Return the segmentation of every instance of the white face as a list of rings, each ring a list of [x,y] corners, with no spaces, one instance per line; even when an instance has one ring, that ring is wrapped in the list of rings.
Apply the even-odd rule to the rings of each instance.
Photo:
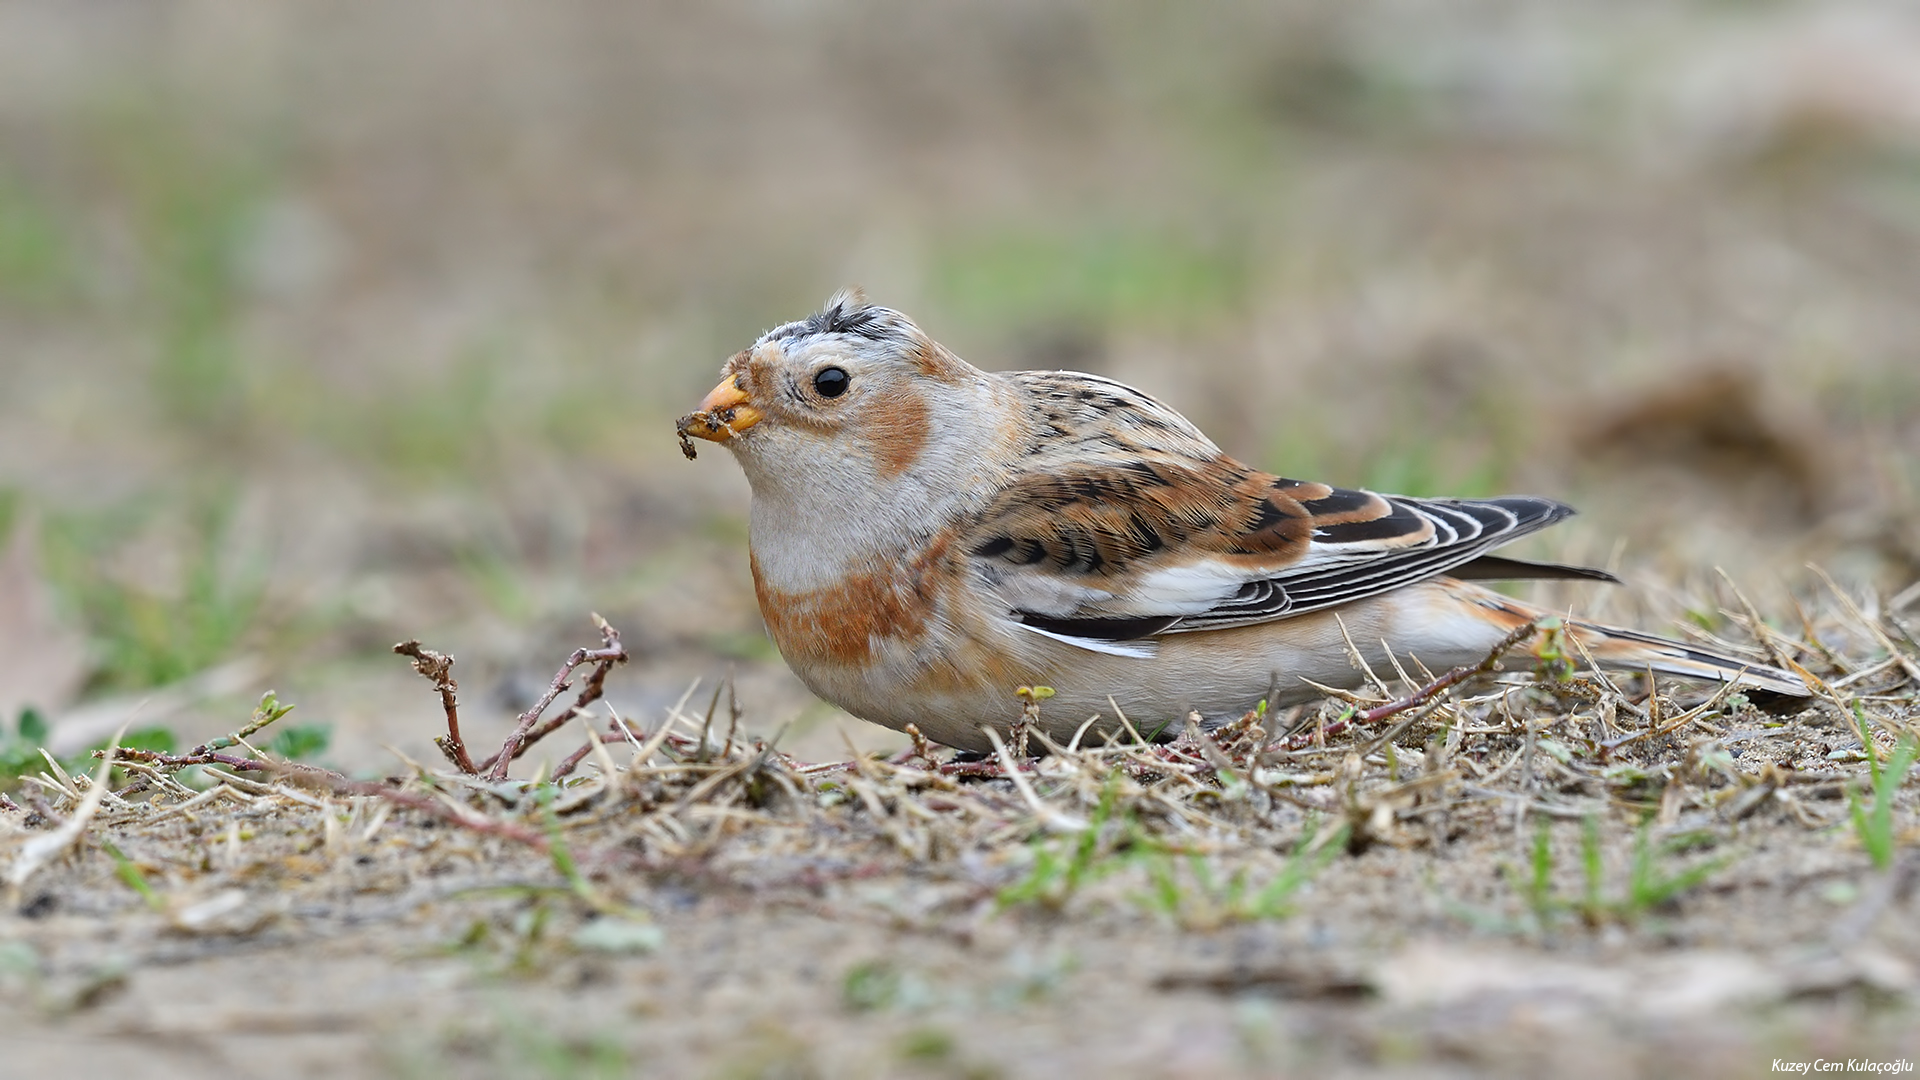
[[[733,450],[754,491],[754,534],[789,537],[781,552],[755,550],[764,563],[793,558],[815,565],[835,564],[925,529],[943,508],[979,489],[979,451],[996,426],[989,377],[947,353],[902,315],[837,297],[822,314],[773,330],[726,364],[721,383],[679,426],[685,448],[692,451],[691,437],[720,443]]]
[[[842,334],[764,342],[749,351],[735,378],[762,419],[729,442],[753,481],[777,484],[820,478],[821,473],[840,475],[848,482],[882,483],[912,467],[924,449],[931,421],[928,388],[892,343],[851,342]]]
[[[778,328],[727,362],[722,382],[680,426],[682,435],[720,442],[735,451],[757,494],[801,495],[798,485],[819,485],[822,499],[848,496],[825,485],[885,486],[913,470],[940,431],[951,431],[981,374],[949,355],[900,314],[836,297],[820,315]]]

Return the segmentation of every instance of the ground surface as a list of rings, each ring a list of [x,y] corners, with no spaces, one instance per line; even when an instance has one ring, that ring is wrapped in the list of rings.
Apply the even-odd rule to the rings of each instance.
[[[1865,784],[1858,734],[1831,703],[1782,717],[1714,699],[1638,722],[1610,689],[1574,682],[1554,701],[1522,686],[1494,687],[1381,732],[1336,731],[1317,747],[1311,720],[1290,743],[1262,731],[1147,750],[1062,753],[1035,763],[1026,793],[982,766],[868,760],[844,768],[808,766],[719,734],[700,716],[620,746],[544,808],[523,787],[436,775],[446,802],[393,803],[423,783],[318,794],[311,779],[228,780],[182,812],[164,809],[194,794],[104,805],[79,844],[17,884],[4,970],[10,1067],[92,1058],[97,1068],[236,1073],[879,1075],[1257,1075],[1297,1071],[1754,1074],[1776,1057],[1911,1059],[1916,1047],[1917,870],[1911,789],[1893,795],[1893,858],[1878,870],[1848,820],[1847,784]],[[1911,682],[1896,673],[1863,700],[1882,731],[1912,729]],[[11,814],[1,839],[18,868],[58,829],[45,811]],[[84,806],[84,778],[61,806]]]
[[[19,876],[0,915],[0,1073],[97,1067],[178,1074],[949,1075],[1571,1072],[1748,1076],[1782,1059],[1917,1057],[1913,781],[1888,799],[1889,869],[1863,848],[1846,797],[1913,726],[1920,547],[1920,23],[1894,4],[1237,5],[823,4],[376,6],[260,0],[102,5],[20,0],[0,14],[0,764],[31,777],[42,741],[73,771],[123,723],[170,732],[176,753],[236,729],[269,686],[312,731],[281,748],[365,781],[430,771],[462,811],[273,778],[161,820],[183,791],[103,804],[64,848],[34,847],[79,815],[85,780],[5,781],[21,811],[0,811],[0,866]],[[1656,719],[1639,684],[1571,694],[1474,683],[1418,719],[1265,752],[1227,745],[1227,780],[1204,747],[1049,759],[1030,799],[1006,780],[883,763],[908,743],[813,702],[766,645],[745,576],[743,481],[721,454],[681,462],[670,429],[732,351],[854,280],[984,368],[1077,367],[1132,381],[1196,418],[1230,453],[1283,473],[1423,495],[1537,490],[1584,512],[1518,553],[1614,566],[1629,586],[1531,594],[1600,618],[1794,658],[1834,687],[1810,709],[1767,714],[1674,685]],[[454,655],[469,746],[491,751],[574,646],[594,646],[591,611],[618,626],[632,661],[608,674],[605,699],[644,737],[682,717],[646,762],[587,759],[552,821],[517,788],[478,793],[439,757],[440,702],[390,646],[411,637]],[[742,738],[696,749],[712,690],[730,679]],[[584,738],[577,723],[539,743],[512,775],[547,776]],[[807,769],[875,750],[855,774]]]

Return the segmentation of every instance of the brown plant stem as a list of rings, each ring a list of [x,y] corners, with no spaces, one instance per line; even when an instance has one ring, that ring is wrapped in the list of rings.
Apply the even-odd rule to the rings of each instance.
[[[599,649],[577,648],[563,664],[540,699],[520,716],[514,730],[503,743],[499,751],[480,766],[492,781],[505,780],[511,764],[526,748],[572,719],[603,694],[606,675],[614,664],[627,662],[628,656],[618,632],[596,613],[593,618],[605,644]],[[569,678],[577,668],[589,662],[595,665],[571,708],[533,733],[541,715],[561,693],[570,688]]]
[[[1491,671],[1505,654],[1533,635],[1539,626],[1537,620],[1523,624],[1494,646],[1478,664],[1453,668],[1405,697],[1370,709],[1352,711],[1330,724],[1313,732],[1301,733],[1272,745],[1267,749],[1296,750],[1314,744],[1317,738],[1334,735],[1353,725],[1376,723],[1426,703],[1468,679]]]
[[[525,845],[545,854],[550,851],[549,837],[543,831],[520,823],[491,818],[474,811],[466,811],[422,793],[394,787],[381,782],[355,780],[332,771],[288,763],[255,761],[254,766],[300,786],[336,795],[376,797],[405,808],[415,810],[474,832],[499,836]]]
[[[447,735],[435,738],[434,742],[450,762],[465,775],[477,775],[478,770],[472,761],[460,732],[458,715],[457,684],[450,672],[455,661],[452,656],[423,648],[416,638],[393,646],[393,652],[411,658],[415,671],[430,680],[441,697],[448,731]]]

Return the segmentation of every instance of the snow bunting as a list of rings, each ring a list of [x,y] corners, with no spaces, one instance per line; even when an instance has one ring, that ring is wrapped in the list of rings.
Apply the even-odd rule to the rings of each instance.
[[[1569,516],[1571,508],[1547,498],[1430,499],[1386,495],[1273,476],[1230,458],[1184,417],[1135,389],[1099,376],[1068,372],[981,372],[932,340],[903,314],[844,291],[815,316],[778,327],[726,362],[721,383],[677,427],[689,458],[699,438],[729,447],[752,485],[750,564],[762,617],[786,661],[816,694],[859,717],[965,749],[990,750],[984,727],[1004,728],[1020,714],[1019,686],[1051,686],[1041,725],[1060,742],[1098,713],[1095,732],[1116,727],[1115,706],[1139,727],[1180,729],[1191,711],[1211,724],[1240,715],[1264,698],[1277,707],[1320,697],[1314,685],[1358,686],[1354,647],[1380,672],[1416,660],[1434,672],[1479,661],[1503,638],[1547,613],[1471,583],[1483,579],[1612,578],[1602,571],[1508,560],[1490,551]],[[1601,666],[1729,682],[1797,696],[1808,692],[1796,675],[1636,632],[1569,620],[1565,628]]]

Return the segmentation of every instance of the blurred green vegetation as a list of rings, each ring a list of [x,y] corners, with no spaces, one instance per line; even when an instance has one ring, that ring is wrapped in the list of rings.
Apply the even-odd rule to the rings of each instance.
[[[269,753],[288,760],[310,760],[325,752],[332,743],[332,729],[324,723],[311,723],[280,727],[263,748]]]
[[[533,618],[538,610],[529,587],[531,574],[527,559],[515,546],[512,539],[496,534],[465,546],[455,553],[455,559],[464,579],[476,595],[494,612],[509,620],[520,622]]]
[[[267,581],[264,560],[236,558],[230,545],[235,496],[230,489],[187,493],[169,500],[155,494],[98,510],[51,511],[43,525],[42,554],[47,574],[65,604],[78,618],[96,652],[90,685],[95,689],[128,690],[163,685],[190,676],[228,657],[257,621]],[[156,523],[169,513],[178,516],[182,541],[177,551],[178,563],[172,579],[142,584],[113,569],[129,545],[149,544]]]
[[[0,161],[0,303],[41,312],[71,298],[78,283],[79,265],[65,221],[41,191],[15,175]]]
[[[367,398],[319,397],[302,418],[306,432],[322,445],[350,456],[402,482],[417,485],[471,480],[500,465],[509,448],[502,446],[516,404],[527,405],[530,399],[509,389],[503,375],[503,359],[497,350],[485,349],[465,353],[444,373],[402,380]]]
[[[517,463],[581,456],[612,449],[632,427],[632,407],[620,374],[568,369],[585,365],[560,363],[538,375],[525,370],[518,348],[496,342],[468,349],[443,372],[407,374],[372,392],[323,388],[292,376],[284,381],[279,396],[293,403],[287,425],[308,442],[406,488],[445,486],[485,487],[489,480],[511,472]],[[305,392],[294,392],[294,383],[305,384]]]
[[[319,11],[297,1],[262,13],[243,33],[204,10],[173,6],[140,26],[140,49],[119,52],[131,12],[100,15],[100,28],[48,17],[76,66],[60,77],[20,72],[34,92],[0,115],[0,532],[24,504],[43,531],[43,560],[69,613],[96,644],[94,690],[133,689],[177,679],[261,644],[324,645],[331,630],[355,623],[354,602],[284,612],[268,596],[285,570],[264,553],[350,513],[336,575],[444,578],[405,596],[408,623],[542,618],[552,581],[591,578],[623,597],[669,588],[653,528],[683,536],[736,518],[739,487],[675,516],[685,498],[653,466],[673,458],[664,423],[709,386],[715,366],[758,331],[856,280],[986,367],[1063,366],[1157,357],[1191,376],[1182,406],[1275,472],[1416,495],[1489,495],[1517,484],[1588,503],[1582,484],[1634,489],[1640,478],[1569,449],[1581,423],[1699,366],[1726,361],[1802,413],[1781,426],[1867,471],[1816,464],[1817,482],[1847,504],[1912,506],[1919,429],[1909,283],[1920,274],[1920,132],[1891,113],[1812,97],[1787,65],[1751,66],[1753,40],[1786,57],[1808,35],[1784,5],[1729,6],[1713,0],[1605,18],[1576,4],[1522,18],[1373,5],[1223,3],[1200,12],[1133,6],[1029,12],[935,6],[897,23],[832,5],[811,13],[803,30],[762,10],[737,17],[582,5],[501,14],[495,30],[410,24],[397,8],[330,36],[302,29]],[[579,548],[526,542],[491,522],[538,520],[556,504],[611,526],[591,571]],[[1688,499],[1579,525],[1627,536],[1637,551],[1690,531]],[[261,551],[242,550],[232,529],[242,495],[274,506]],[[708,650],[731,658],[766,658],[750,624],[705,635]],[[743,62],[717,69],[674,61],[723,44]],[[1747,98],[1708,83],[1714,63],[1754,81]],[[697,542],[736,563],[740,529]],[[558,43],[630,41],[610,54]],[[846,60],[912,55],[904,69]],[[674,493],[635,510],[634,490]]]
[[[21,494],[16,488],[0,484],[0,552],[5,552],[14,539],[14,528],[22,500]]]
[[[150,380],[156,400],[177,426],[202,438],[226,438],[245,425],[254,362],[243,354],[235,333],[246,302],[243,262],[251,228],[275,184],[271,139],[231,139],[199,125],[176,103],[160,99],[101,110],[94,120],[91,143],[134,241],[138,295],[131,308],[151,331],[155,352]]]
[[[0,792],[15,788],[20,777],[38,774],[48,768],[45,747],[50,731],[46,720],[37,709],[25,708],[10,726],[0,717]],[[272,737],[257,744],[268,753],[286,760],[311,761],[326,751],[332,743],[332,726],[323,722],[277,726]],[[167,727],[151,725],[127,730],[118,741],[121,747],[171,754],[180,749],[178,737]],[[98,767],[94,755],[107,747],[105,739],[57,761],[68,774],[92,771]],[[262,708],[272,708],[275,721],[291,709],[278,705],[270,693],[262,701]],[[191,785],[198,785],[199,768],[195,767],[179,775]],[[237,740],[229,737],[209,743],[216,750],[238,745]],[[258,722],[264,714],[256,710],[253,719]]]
[[[946,306],[979,323],[1000,326],[1078,325],[1102,331],[1138,329],[1175,330],[1210,324],[1241,311],[1248,300],[1249,264],[1245,246],[1231,235],[1214,241],[1188,230],[1170,228],[1150,230],[1122,223],[1106,223],[1063,232],[1043,223],[954,238],[929,258],[932,288]]]
[[[26,708],[14,720],[11,731],[0,717],[0,792],[16,787],[20,777],[38,774],[48,768],[47,758],[41,749],[47,741],[48,724],[36,709]],[[176,747],[177,741],[173,733],[164,727],[148,726],[129,730],[120,738],[119,746],[170,754]],[[99,766],[91,755],[106,748],[106,739],[60,761],[60,767],[68,773],[91,772]]]
[[[1279,425],[1266,465],[1272,471],[1299,479],[1317,480],[1386,493],[1425,497],[1438,496],[1474,497],[1498,494],[1505,488],[1508,465],[1497,442],[1483,439],[1478,431],[1466,436],[1436,431],[1413,424],[1384,427],[1377,442],[1353,446],[1325,422],[1324,416],[1311,415]]]
[[[1440,413],[1422,396],[1385,394],[1358,401],[1350,407],[1305,408],[1274,416],[1265,427],[1271,432],[1263,465],[1278,474],[1409,496],[1483,496],[1501,493],[1510,484],[1515,468],[1523,463],[1532,424],[1496,391],[1480,389]]]
[[[11,732],[4,727],[4,718],[0,718],[0,785],[8,785],[20,775],[34,771],[43,762],[38,749],[44,744],[48,731],[44,718],[35,709],[27,708],[21,711]]]

